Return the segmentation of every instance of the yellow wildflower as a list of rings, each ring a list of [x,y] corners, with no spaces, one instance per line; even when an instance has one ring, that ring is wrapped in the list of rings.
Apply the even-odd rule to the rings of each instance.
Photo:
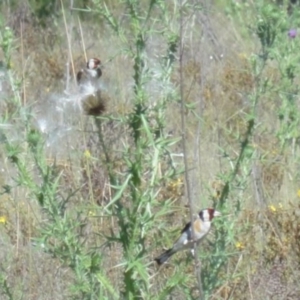
[[[89,150],[88,149],[84,151],[84,156],[88,159],[92,158],[91,157],[91,154]]]
[[[300,199],[300,189],[298,189],[297,194],[297,195]]]
[[[245,248],[245,246],[240,242],[236,242],[235,245],[236,249],[241,250]]]
[[[269,205],[269,208],[271,212],[275,213],[277,210],[277,208],[273,205]]]
[[[6,224],[7,220],[6,216],[0,216],[0,223],[5,224]]]
[[[96,215],[94,211],[89,211],[88,215],[89,213],[89,217],[90,215],[92,217]]]

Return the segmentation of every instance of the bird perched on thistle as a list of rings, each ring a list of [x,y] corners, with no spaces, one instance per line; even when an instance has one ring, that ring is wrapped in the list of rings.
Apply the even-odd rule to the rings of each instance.
[[[211,222],[213,218],[221,215],[221,213],[212,208],[208,208],[200,211],[197,216],[193,223],[190,222],[185,225],[181,232],[181,235],[178,240],[174,243],[172,247],[164,252],[159,256],[154,259],[160,265],[166,262],[171,256],[180,251],[193,248],[195,241],[198,245],[202,239],[207,235],[210,230],[211,226]],[[192,227],[193,225],[194,239],[193,236]]]
[[[109,97],[105,91],[100,88],[100,78],[102,75],[101,65],[101,61],[97,58],[91,58],[86,62],[86,67],[80,70],[77,74],[77,83],[79,87],[81,107],[84,112],[88,115],[97,116],[102,115],[106,110],[107,102],[109,101]]]

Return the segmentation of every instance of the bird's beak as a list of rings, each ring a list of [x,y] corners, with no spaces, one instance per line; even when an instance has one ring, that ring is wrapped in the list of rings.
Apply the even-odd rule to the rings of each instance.
[[[214,211],[214,217],[222,216],[220,215],[222,214],[218,211]]]

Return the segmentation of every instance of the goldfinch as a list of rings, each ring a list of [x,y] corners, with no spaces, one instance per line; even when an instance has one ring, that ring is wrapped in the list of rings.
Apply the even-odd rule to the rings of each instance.
[[[171,256],[180,251],[188,249],[192,249],[195,241],[198,243],[207,235],[211,227],[211,222],[213,218],[221,215],[221,213],[212,208],[208,208],[201,210],[198,214],[196,218],[193,222],[194,235],[194,239],[192,239],[192,229],[191,222],[187,223],[181,232],[181,235],[178,240],[174,243],[173,247],[169,249],[164,252],[159,256],[154,259],[160,265],[166,262]]]
[[[99,89],[98,88],[99,83],[98,81],[99,79],[102,75],[101,65],[101,61],[96,58],[92,58],[87,61],[86,66],[85,68],[80,70],[77,74],[77,82],[80,88],[81,93],[82,92],[92,92]]]

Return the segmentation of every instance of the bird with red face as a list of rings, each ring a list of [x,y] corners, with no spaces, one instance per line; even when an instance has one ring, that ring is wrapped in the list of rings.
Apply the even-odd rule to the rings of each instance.
[[[101,61],[97,58],[92,58],[87,61],[85,68],[80,70],[77,74],[77,82],[79,86],[79,96],[81,109],[88,115],[97,116],[102,115],[106,111],[110,98],[106,91],[101,87],[99,78],[102,76]]]
[[[202,239],[207,235],[210,230],[211,226],[211,222],[213,218],[221,215],[221,213],[212,208],[207,208],[200,211],[197,216],[193,223],[190,222],[185,225],[181,232],[181,235],[171,248],[167,250],[160,255],[155,260],[160,266],[167,261],[171,256],[180,251],[188,249],[193,249],[194,243],[199,244]],[[193,232],[191,231],[193,226]],[[194,237],[193,235],[194,232]]]
[[[99,79],[102,75],[101,65],[101,61],[96,58],[92,58],[87,61],[86,66],[85,68],[80,70],[77,74],[77,82],[80,88],[81,93],[82,92],[93,92],[93,90],[97,90],[98,88],[99,83]]]

